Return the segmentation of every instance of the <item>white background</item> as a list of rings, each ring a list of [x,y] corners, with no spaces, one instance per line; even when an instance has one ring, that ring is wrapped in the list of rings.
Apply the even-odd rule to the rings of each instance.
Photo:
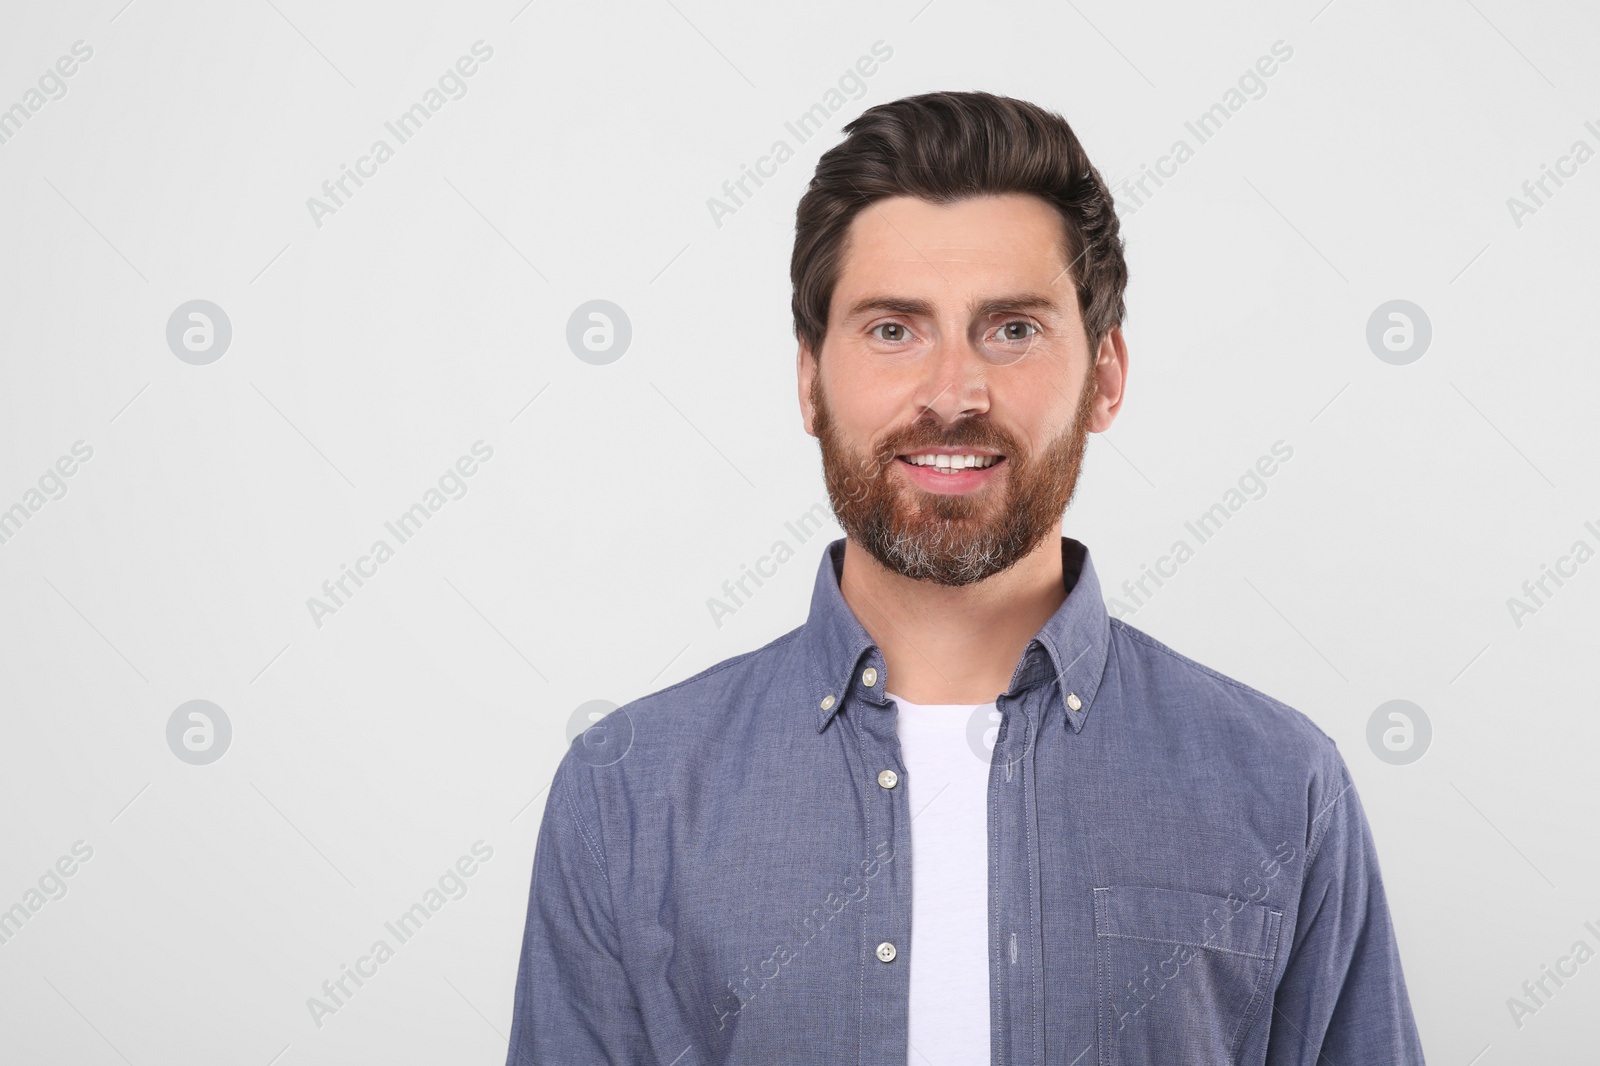
[[[625,703],[799,625],[829,526],[719,628],[706,603],[827,495],[797,408],[787,272],[795,204],[819,155],[864,107],[920,91],[983,88],[1063,112],[1109,181],[1136,175],[1280,39],[1293,57],[1142,207],[1120,193],[1129,262],[1130,390],[1114,429],[1094,438],[1065,532],[1088,543],[1108,597],[1159,557],[1279,439],[1294,457],[1128,621],[1191,656],[1303,710],[1340,744],[1367,807],[1430,1064],[1569,1063],[1593,1053],[1600,961],[1588,962],[1518,1027],[1506,1002],[1600,925],[1600,873],[1593,842],[1600,561],[1589,561],[1519,626],[1506,603],[1581,538],[1599,548],[1594,301],[1600,160],[1589,162],[1518,226],[1505,202],[1600,121],[1596,11],[1584,5],[1495,1],[1163,4],[820,3],[187,3],[7,4],[0,40],[0,107],[12,106],[80,39],[94,54],[0,149],[0,509],[11,507],[80,439],[94,454],[0,549],[0,908],[13,906],[80,839],[94,854],[0,951],[0,1057],[9,1063],[501,1063],[535,834],[573,711],[590,699]],[[319,1028],[306,1003],[480,839],[494,850],[467,886]],[[337,612],[316,625],[306,604],[481,439],[494,457]],[[305,204],[376,139],[480,38],[494,56],[320,227]],[[232,321],[232,345],[209,366],[180,361],[165,341],[168,316],[192,299],[213,300]],[[567,348],[568,315],[594,298],[622,306],[634,332],[624,357],[596,367]],[[1434,727],[1425,758],[1391,766],[1367,746],[1368,718],[1392,698],[1416,702]],[[190,766],[167,746],[167,719],[192,698],[222,706],[234,733],[220,761]],[[1434,336],[1422,359],[1396,367],[1368,349],[1367,318],[1395,298],[1424,308]],[[819,136],[800,146],[785,130],[880,40],[894,51]],[[781,137],[798,153],[719,227],[706,202]]]

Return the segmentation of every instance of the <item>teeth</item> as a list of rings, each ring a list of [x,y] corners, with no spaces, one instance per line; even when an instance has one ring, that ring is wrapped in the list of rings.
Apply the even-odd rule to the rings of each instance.
[[[986,468],[999,461],[999,456],[927,454],[916,454],[905,457],[912,463],[921,466],[935,467],[941,472],[954,472],[968,468]]]

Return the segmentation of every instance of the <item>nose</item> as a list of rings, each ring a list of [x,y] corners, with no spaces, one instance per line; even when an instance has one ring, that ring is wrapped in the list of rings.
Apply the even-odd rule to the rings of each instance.
[[[988,386],[989,362],[961,328],[942,331],[939,340],[933,343],[929,357],[923,364],[923,378],[919,385],[916,401],[919,417],[923,411],[931,411],[941,422],[949,424],[973,415],[987,413],[990,405]]]

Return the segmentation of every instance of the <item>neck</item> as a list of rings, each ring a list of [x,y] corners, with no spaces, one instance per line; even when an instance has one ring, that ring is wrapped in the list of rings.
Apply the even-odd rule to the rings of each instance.
[[[1059,530],[1012,567],[975,584],[956,588],[910,579],[888,569],[853,540],[847,540],[840,583],[841,595],[883,653],[886,667],[886,690],[914,704],[983,704],[1005,691],[1026,646],[1066,599]]]

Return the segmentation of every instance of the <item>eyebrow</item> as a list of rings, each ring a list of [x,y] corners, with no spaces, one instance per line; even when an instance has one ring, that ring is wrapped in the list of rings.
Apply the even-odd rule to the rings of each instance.
[[[986,316],[998,313],[1025,311],[1045,311],[1059,313],[1059,306],[1051,296],[1037,293],[1017,293],[973,301],[968,308],[969,316]],[[885,294],[868,295],[851,306],[845,320],[851,320],[870,313],[900,314],[909,316],[932,317],[934,313],[933,305],[928,301]]]

